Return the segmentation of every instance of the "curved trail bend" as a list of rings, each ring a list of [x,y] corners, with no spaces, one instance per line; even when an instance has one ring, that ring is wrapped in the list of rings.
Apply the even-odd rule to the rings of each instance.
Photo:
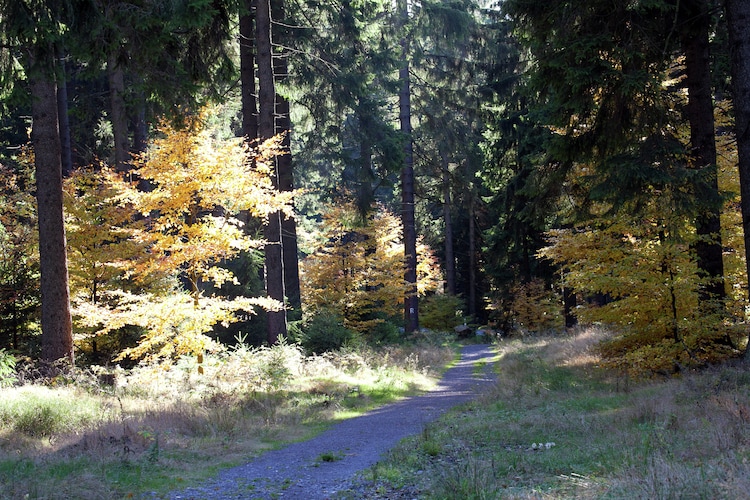
[[[231,499],[268,499],[275,498],[308,500],[327,499],[352,486],[358,473],[372,466],[390,449],[405,437],[419,433],[425,425],[450,408],[473,399],[494,382],[490,361],[495,353],[489,345],[471,345],[463,347],[461,360],[446,372],[435,390],[376,409],[361,416],[342,421],[312,439],[292,444],[282,449],[267,452],[247,464],[222,471],[217,477],[201,485],[170,493],[169,498],[176,500]],[[342,458],[331,462],[320,461],[323,454]],[[487,363],[482,369],[478,369],[478,363]]]

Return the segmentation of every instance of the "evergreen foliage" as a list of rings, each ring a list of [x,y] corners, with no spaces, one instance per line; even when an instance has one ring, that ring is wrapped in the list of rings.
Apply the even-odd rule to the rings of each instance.
[[[580,2],[392,0],[264,2],[269,12],[254,10],[255,3],[223,0],[37,2],[0,0],[0,176],[0,348],[38,357],[43,323],[62,328],[46,337],[45,355],[70,357],[64,284],[68,285],[74,309],[76,346],[86,355],[81,363],[110,361],[114,355],[163,360],[223,347],[238,337],[260,342],[257,310],[291,302],[305,317],[290,337],[316,353],[361,341],[386,342],[398,337],[403,312],[410,330],[421,314],[423,326],[450,331],[456,321],[495,322],[507,333],[563,328],[576,320],[617,325],[620,335],[601,347],[608,364],[640,374],[706,365],[735,355],[747,346],[737,331],[746,323],[747,263],[741,214],[750,196],[738,177],[733,115],[743,124],[742,84],[727,73],[743,69],[741,28],[707,1]],[[305,253],[303,307],[282,287],[274,290],[275,303],[256,296],[263,286],[262,261],[291,240]],[[58,288],[45,288],[46,319],[42,321],[40,253],[54,245],[56,255],[45,260]],[[261,145],[238,138],[241,123],[261,125],[264,140],[283,129],[292,132]],[[244,50],[244,104],[239,104],[236,44],[242,15],[242,42]],[[299,225],[291,230],[275,215],[273,230],[259,237],[268,216],[278,210]],[[267,262],[267,273],[292,268],[289,254]],[[64,192],[64,232],[47,224],[60,218],[58,196]],[[208,102],[225,104],[223,116],[199,111]],[[407,286],[414,268],[418,277],[413,295]],[[63,161],[69,141],[73,168]],[[58,161],[67,180],[59,190]],[[421,307],[409,303],[416,297],[426,298]],[[41,225],[43,246],[32,227]],[[27,147],[30,129],[36,155]],[[708,112],[714,106],[716,131]],[[742,126],[736,144],[744,145]]]
[[[29,152],[26,148],[17,160],[12,163],[13,167],[0,164],[0,177],[3,181],[0,185],[0,321],[1,327],[0,346],[11,348],[16,352],[33,353],[38,352],[39,314],[39,297],[37,291],[39,286],[38,235],[34,228],[36,220],[36,209],[33,197],[29,191],[33,176]]]

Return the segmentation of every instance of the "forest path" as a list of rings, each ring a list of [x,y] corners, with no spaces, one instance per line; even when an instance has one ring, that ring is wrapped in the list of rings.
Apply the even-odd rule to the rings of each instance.
[[[222,471],[219,475],[200,486],[172,492],[167,497],[176,500],[231,499],[298,499],[311,500],[335,498],[337,493],[346,491],[354,485],[357,473],[369,468],[402,439],[420,432],[424,426],[452,407],[470,401],[492,385],[494,381],[491,361],[496,352],[488,345],[468,345],[463,348],[460,361],[446,371],[436,389],[423,395],[413,397],[376,409],[361,416],[342,421],[312,439],[292,444],[281,449],[267,452],[247,464]],[[321,460],[323,455],[337,458],[329,462]]]

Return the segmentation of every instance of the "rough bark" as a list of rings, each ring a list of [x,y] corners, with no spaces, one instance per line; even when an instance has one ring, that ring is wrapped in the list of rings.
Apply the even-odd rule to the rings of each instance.
[[[684,52],[687,78],[688,100],[686,113],[690,126],[690,142],[693,167],[705,171],[706,196],[701,196],[705,201],[696,219],[698,241],[695,245],[698,267],[706,282],[699,288],[699,297],[702,309],[707,312],[721,310],[721,304],[725,297],[721,236],[719,195],[715,138],[714,112],[709,45],[710,16],[708,6],[701,1],[694,4],[698,12],[685,12],[688,21],[681,40]]]
[[[256,27],[259,109],[258,130],[260,139],[264,140],[273,137],[275,130],[274,112],[275,108],[275,88],[273,75],[270,0],[258,0],[256,10]],[[281,238],[281,213],[277,212],[269,215],[267,224],[264,230],[265,243],[265,282],[267,295],[283,304],[285,299],[283,259],[283,250]],[[269,311],[267,315],[267,340],[269,344],[275,344],[280,336],[287,334],[286,311],[283,309],[279,311]],[[274,187],[279,188],[279,169],[275,168],[273,177]]]
[[[73,362],[72,322],[70,310],[66,242],[63,218],[61,147],[59,133],[57,92],[52,70],[38,63],[31,73],[30,85],[32,97],[32,141],[35,153],[36,181],[39,235],[42,343],[42,359],[50,362],[63,358]],[[52,66],[50,51],[47,61]]]
[[[62,173],[63,177],[67,177],[71,174],[73,169],[70,126],[68,108],[68,102],[67,83],[65,63],[65,54],[61,46],[58,46],[56,54],[58,62],[59,83],[57,87],[57,99],[58,111],[59,131],[61,146],[61,157]]]
[[[441,154],[442,164],[443,203],[445,259],[446,277],[446,292],[451,295],[456,295],[455,265],[455,261],[453,241],[453,228],[451,214],[451,208],[452,204],[451,200],[450,177],[449,164],[447,155]]]
[[[725,7],[726,15],[729,31],[733,103],[734,107],[741,197],[741,207],[746,259],[746,274],[750,277],[750,3],[746,0],[725,0]],[[750,358],[749,349],[745,350],[745,359]]]
[[[413,332],[419,330],[417,283],[417,270],[415,207],[414,179],[410,89],[410,82],[409,65],[404,55],[404,60],[399,72],[401,87],[399,95],[399,111],[400,127],[404,143],[404,164],[401,175],[402,205],[402,223],[403,229],[405,272],[404,323],[405,332]]]
[[[302,318],[296,219],[281,216],[281,239],[284,280],[284,287],[288,308],[287,315],[288,319],[301,320]],[[285,97],[277,92],[276,97],[276,134],[283,134],[283,149],[285,154],[277,158],[277,164],[279,184],[278,189],[283,192],[294,191],[294,182],[293,165],[291,151],[291,130],[290,103]],[[288,77],[288,53],[284,51],[273,58],[274,80],[275,85],[283,81]],[[284,0],[272,0],[272,18],[277,19],[284,19]]]
[[[122,66],[118,60],[116,54],[113,53],[109,55],[107,63],[107,72],[109,88],[110,114],[110,119],[114,139],[115,165],[117,171],[124,172],[128,170],[129,152],[128,127],[127,129],[128,120],[124,97],[125,93],[124,74]]]

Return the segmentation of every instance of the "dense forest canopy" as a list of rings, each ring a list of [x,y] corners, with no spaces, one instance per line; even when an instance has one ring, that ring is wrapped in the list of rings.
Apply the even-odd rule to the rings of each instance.
[[[466,324],[501,335],[570,328],[579,322],[608,324],[619,333],[599,348],[611,364],[637,374],[669,372],[741,356],[747,349],[747,244],[750,230],[749,141],[748,36],[742,2],[647,0],[617,4],[595,0],[548,2],[525,0],[306,0],[52,1],[0,0],[0,246],[0,347],[22,358],[93,363],[160,361],[222,349],[237,338],[273,343],[284,337],[316,349],[336,348],[348,342],[392,342],[421,330]],[[330,337],[309,334],[329,324]]]

